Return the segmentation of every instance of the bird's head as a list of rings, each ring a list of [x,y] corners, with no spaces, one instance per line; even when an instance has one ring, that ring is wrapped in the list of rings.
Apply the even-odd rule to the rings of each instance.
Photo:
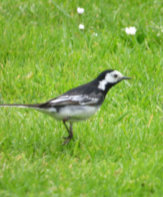
[[[127,80],[132,78],[128,77],[127,77],[121,74],[119,71],[115,70],[107,70],[103,72],[95,79],[98,81],[98,89],[102,90],[102,91],[106,92],[113,86],[123,80]]]

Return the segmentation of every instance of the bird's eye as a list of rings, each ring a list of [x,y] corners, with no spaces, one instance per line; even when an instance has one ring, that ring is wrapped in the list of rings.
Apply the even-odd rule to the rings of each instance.
[[[116,74],[114,74],[114,78],[117,78],[119,76]]]

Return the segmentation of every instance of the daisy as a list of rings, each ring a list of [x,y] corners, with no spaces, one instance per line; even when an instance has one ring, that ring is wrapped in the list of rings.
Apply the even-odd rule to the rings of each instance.
[[[84,28],[85,28],[83,24],[79,24],[79,28],[80,30],[84,30]]]
[[[82,8],[78,7],[77,10],[78,14],[83,14],[84,12],[84,8]]]
[[[137,30],[135,27],[126,27],[125,30],[126,34],[131,35],[135,35]]]

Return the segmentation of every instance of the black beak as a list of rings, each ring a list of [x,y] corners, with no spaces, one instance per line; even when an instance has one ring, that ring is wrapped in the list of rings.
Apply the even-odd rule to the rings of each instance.
[[[132,78],[130,77],[123,76],[122,79],[123,80],[130,80]]]

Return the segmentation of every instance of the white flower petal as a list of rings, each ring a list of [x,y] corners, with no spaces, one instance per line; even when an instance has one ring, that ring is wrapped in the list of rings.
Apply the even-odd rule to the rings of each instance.
[[[135,35],[137,30],[135,27],[126,27],[125,30],[126,34],[131,35]]]
[[[84,8],[82,8],[78,7],[77,10],[78,14],[83,14],[84,12]]]
[[[84,30],[84,28],[85,28],[83,24],[79,24],[79,28],[80,30]]]

